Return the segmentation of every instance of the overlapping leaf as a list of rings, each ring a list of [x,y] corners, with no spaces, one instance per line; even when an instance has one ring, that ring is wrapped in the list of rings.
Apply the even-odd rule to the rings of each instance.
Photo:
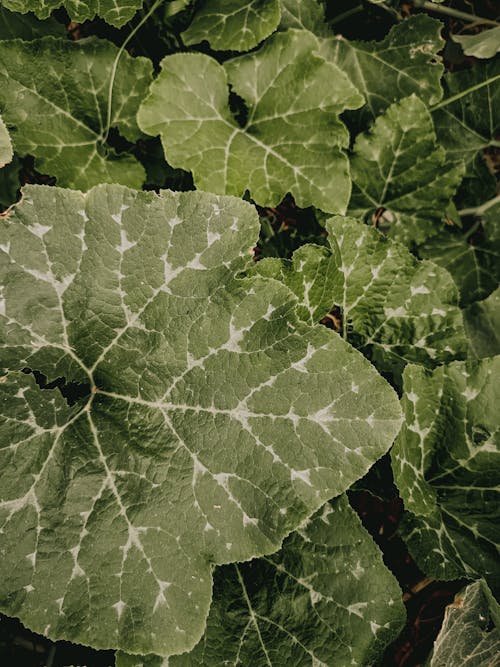
[[[479,361],[457,362],[435,369],[432,373],[416,366],[408,366],[404,373],[404,396],[402,400],[405,422],[392,450],[394,477],[408,513],[402,528],[403,535],[416,562],[425,573],[443,579],[484,576],[495,588],[499,586],[498,547],[500,543],[499,516],[500,429],[498,420],[500,356]]]
[[[483,300],[471,304],[464,312],[464,322],[469,341],[471,356],[477,358],[500,355],[500,288],[497,288],[490,296]]]
[[[382,561],[381,554],[349,505],[345,495],[325,505],[313,518],[287,539],[279,553],[247,564],[222,567],[216,571],[214,579],[214,597],[204,637],[192,653],[170,659],[169,667],[215,667],[240,664],[260,667],[297,665],[323,667],[374,664],[384,648],[402,627],[404,613],[399,586]],[[161,667],[162,658],[141,658],[119,655],[116,667]]]
[[[425,104],[432,105],[439,101],[443,95],[440,81],[443,71],[439,52],[443,49],[444,41],[441,36],[442,23],[432,19],[425,15],[418,15],[402,22],[393,27],[385,38],[379,42],[364,42],[347,40],[340,35],[328,40],[322,41],[322,55],[338,65],[365,96],[366,105],[358,115],[358,122],[365,125],[371,122],[393,103],[415,93]]]
[[[12,143],[7,129],[3,120],[0,115],[0,168],[11,162],[13,157]]]
[[[0,386],[4,413],[0,473],[0,607],[37,631],[100,647],[115,646],[137,653],[175,654],[192,648],[202,635],[211,596],[211,565],[240,561],[278,549],[283,538],[328,499],[343,492],[387,451],[401,424],[401,411],[394,391],[360,354],[333,332],[301,323],[295,315],[296,297],[277,281],[260,277],[232,278],[247,263],[259,229],[255,209],[239,200],[195,192],[154,194],[103,185],[86,194],[55,188],[29,187],[22,201],[3,221],[2,243],[3,276],[2,315],[4,346],[2,358],[9,371]],[[63,389],[41,389],[23,367],[38,371],[50,382],[62,377]],[[70,406],[63,398],[77,382],[80,399]]]
[[[484,59],[493,58],[500,50],[500,25],[473,35],[452,35],[451,38],[462,46],[465,55],[472,56]]]
[[[449,226],[443,229],[440,233],[418,248],[419,255],[430,259],[447,269],[453,277],[461,293],[461,304],[465,306],[475,301],[486,298],[499,285],[500,279],[500,204],[491,207],[465,232],[454,226]]]
[[[223,66],[203,54],[176,54],[163,59],[161,73],[152,85],[150,95],[139,109],[139,126],[148,134],[161,134],[166,157],[171,166],[192,170],[196,187],[221,194],[243,195],[247,189],[258,204],[276,206],[287,192],[291,192],[299,206],[305,207],[313,204],[327,212],[344,212],[350,195],[349,163],[341,148],[348,144],[348,131],[337,116],[343,109],[361,106],[362,98],[343,72],[316,55],[318,40],[309,32],[292,30],[272,36],[258,52],[229,60]],[[248,116],[242,127],[230,111],[228,103],[228,83],[248,106]]]
[[[327,36],[331,34],[329,29],[325,22],[324,11],[323,7],[315,0],[281,0],[281,19],[280,26],[283,30],[291,28],[308,30],[321,37]]]
[[[470,166],[478,152],[491,145],[500,145],[497,138],[500,127],[500,56],[485,63],[478,63],[472,68],[446,75],[443,80],[445,93],[444,106],[433,111],[433,119],[440,144],[446,148],[448,159],[452,161],[463,160]]]
[[[280,19],[280,0],[201,0],[197,5],[193,20],[188,28],[183,34],[183,40],[187,45],[194,44],[207,40],[214,50],[223,50],[246,51],[254,47],[271,34],[278,26]]]
[[[477,581],[468,586],[456,596],[454,602],[446,608],[443,625],[435,642],[433,652],[428,664],[429,667],[455,667],[459,665],[463,667],[493,667],[497,664],[500,653],[500,608],[484,581]]]
[[[458,308],[458,292],[449,274],[431,262],[419,262],[404,247],[385,238],[378,231],[352,219],[335,218],[327,223],[330,249],[308,244],[294,253],[293,262],[261,261],[255,269],[259,272],[280,277],[299,297],[301,318],[308,323],[318,322],[330,312],[334,311],[339,332],[356,347],[369,356],[380,370],[392,372],[398,378],[407,362],[416,362],[430,366],[466,356],[466,343],[461,313]]]
[[[0,107],[5,121],[11,128],[15,152],[21,155],[35,155],[37,168],[41,171],[57,177],[58,184],[85,190],[101,182],[116,182],[131,186],[141,187],[145,171],[134,157],[126,153],[117,153],[107,144],[106,127],[110,79],[118,49],[110,42],[94,39],[71,42],[48,37],[28,42],[17,40],[0,41]],[[145,95],[151,79],[151,62],[144,58],[133,58],[122,53],[114,80],[110,125],[131,141],[141,136],[135,120],[138,104]]]
[[[88,19],[92,19],[97,15],[109,23],[118,27],[122,26],[133,17],[136,12],[143,4],[142,0],[2,0],[2,4],[10,10],[24,14],[28,12],[34,12],[39,19],[46,19],[54,9],[64,6],[73,21],[82,22]]]
[[[375,222],[395,239],[411,246],[415,243],[421,243],[441,230],[446,208],[463,177],[463,163],[448,164],[444,148],[437,145],[432,119],[424,103],[413,95],[389,107],[386,113],[378,117],[370,131],[357,137],[351,164],[353,190],[348,212],[369,222]]]
[[[64,36],[65,32],[65,26],[51,17],[45,20],[39,20],[31,13],[21,14],[16,12],[12,12],[0,5],[0,40],[20,38],[24,40],[30,40],[48,35],[60,36]]]

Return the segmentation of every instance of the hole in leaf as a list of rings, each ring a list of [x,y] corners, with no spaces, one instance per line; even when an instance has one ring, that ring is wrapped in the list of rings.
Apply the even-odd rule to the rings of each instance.
[[[343,317],[341,308],[337,305],[334,305],[330,312],[325,315],[320,322],[322,324],[328,328],[335,330],[338,333],[342,333],[343,327]]]
[[[475,445],[479,446],[487,440],[490,436],[489,431],[483,427],[479,425],[472,426],[472,439]]]
[[[229,106],[232,113],[235,119],[241,128],[244,128],[246,125],[248,120],[249,110],[243,98],[233,91],[231,86],[229,86]]]
[[[47,390],[58,389],[70,407],[78,401],[90,395],[91,389],[89,383],[67,382],[63,376],[49,382],[47,382],[47,376],[40,372],[26,367],[21,370],[26,374],[32,374],[38,387],[43,390]]]

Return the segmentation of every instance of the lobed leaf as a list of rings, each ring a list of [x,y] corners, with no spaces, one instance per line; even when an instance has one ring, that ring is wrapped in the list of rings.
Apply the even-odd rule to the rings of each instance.
[[[247,51],[254,47],[275,31],[280,21],[280,0],[200,0],[196,6],[196,10],[192,22],[182,34],[184,43],[188,45],[197,44],[206,39],[214,50]]]
[[[408,366],[403,373],[404,389],[402,404],[405,415],[405,422],[391,452],[395,480],[408,513],[401,529],[410,551],[420,568],[427,574],[442,579],[483,576],[494,587],[498,587],[498,546],[500,542],[498,488],[500,430],[498,420],[500,356],[478,361],[454,362],[430,372],[418,366]]]
[[[255,667],[285,667],[291,664],[318,667],[373,664],[402,627],[405,614],[397,581],[383,564],[380,552],[343,495],[325,506],[286,540],[279,554],[248,563],[220,567],[214,574],[214,597],[204,637],[191,653],[171,658],[168,667],[215,667],[240,664]],[[162,658],[129,656],[117,656],[117,667],[162,667]]]
[[[417,261],[406,248],[387,239],[376,230],[352,219],[336,217],[327,222],[329,248],[307,245],[294,252],[293,262],[260,261],[256,268],[258,272],[279,277],[299,298],[301,318],[311,324],[318,322],[336,307],[337,329],[343,337],[369,357],[380,371],[391,372],[397,380],[407,362],[419,363],[430,367],[465,356],[466,342],[462,318],[458,305],[458,293],[450,275],[434,263]]]
[[[349,214],[377,224],[395,239],[410,246],[421,243],[440,231],[447,207],[463,176],[464,168],[462,163],[448,163],[444,149],[437,144],[431,116],[424,103],[413,95],[394,104],[382,115],[378,117],[370,131],[358,136],[354,145],[351,167],[353,186],[352,196],[349,205]]]
[[[0,106],[5,121],[11,128],[15,152],[21,155],[35,155],[37,169],[56,177],[59,185],[86,190],[100,182],[113,182],[140,187],[144,179],[144,170],[134,157],[127,153],[118,153],[106,143],[106,122],[110,79],[118,48],[109,42],[92,38],[76,42],[64,41],[50,36],[28,42],[17,40],[0,41]],[[130,140],[136,140],[141,135],[136,123],[136,114],[139,103],[146,93],[151,77],[152,64],[147,58],[133,58],[123,53],[118,64],[114,82],[110,125]]]
[[[309,32],[291,30],[273,35],[259,51],[227,61],[222,65],[203,54],[173,54],[161,62],[162,71],[152,85],[150,94],[139,110],[138,121],[143,131],[154,136],[160,133],[167,161],[173,166],[191,170],[197,187],[211,192],[241,196],[248,190],[252,198],[262,206],[276,206],[289,191],[301,208],[313,205],[330,212],[344,212],[350,195],[349,163],[341,148],[347,146],[349,139],[347,130],[337,115],[346,108],[355,108],[362,103],[362,98],[343,72],[314,53],[318,47],[317,39]],[[241,126],[231,112],[228,103],[228,83],[247,105],[248,117]]]
[[[212,565],[245,560],[278,550],[284,538],[330,498],[341,494],[388,450],[401,424],[401,411],[394,391],[362,356],[332,331],[302,324],[296,316],[296,298],[285,286],[264,277],[233,278],[247,263],[259,229],[256,211],[246,202],[197,192],[156,194],[107,185],[87,193],[37,186],[25,188],[23,201],[4,218],[2,236],[2,313],[3,361],[8,371],[0,386],[3,408],[0,471],[0,609],[47,636],[138,653],[175,654],[191,649],[202,636],[210,603]],[[76,386],[74,402],[63,399]]]

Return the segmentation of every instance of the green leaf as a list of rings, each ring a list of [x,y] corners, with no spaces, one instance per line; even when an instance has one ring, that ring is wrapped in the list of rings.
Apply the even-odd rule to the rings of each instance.
[[[500,50],[500,26],[485,30],[477,34],[471,35],[451,35],[452,40],[461,45],[465,55],[483,59],[493,58]]]
[[[404,372],[404,395],[402,400],[405,422],[392,450],[394,477],[408,513],[400,530],[417,564],[425,573],[440,579],[483,576],[496,587],[500,583],[498,565],[498,546],[500,539],[498,475],[500,471],[500,432],[498,419],[500,356],[479,361],[455,362],[430,372],[418,366],[407,366]]]
[[[13,157],[12,143],[10,136],[1,116],[0,117],[0,169],[12,161]]]
[[[322,42],[322,55],[339,66],[364,95],[366,100],[366,106],[357,114],[360,124],[365,125],[371,122],[393,103],[413,94],[417,95],[422,102],[429,105],[437,103],[443,95],[440,80],[444,71],[439,54],[445,44],[441,36],[442,23],[422,14],[404,21],[394,26],[382,41],[372,42],[350,41],[339,35]]]
[[[403,625],[405,614],[397,581],[383,564],[380,552],[344,496],[325,506],[300,529],[287,538],[280,553],[247,564],[226,566],[218,569],[214,577],[214,598],[203,639],[190,654],[169,659],[169,667],[215,667],[238,664],[256,667],[284,667],[288,665],[315,666],[363,665],[373,664],[385,647],[397,634]],[[133,656],[118,655],[116,667],[161,667],[161,659],[143,659]]]
[[[469,167],[475,158],[478,152],[491,145],[499,145],[495,138],[500,130],[500,57],[486,63],[478,63],[472,68],[446,75],[443,80],[445,94],[444,99],[433,113],[433,118],[439,142],[445,147],[449,161],[464,160]]]
[[[311,324],[318,322],[336,306],[339,332],[352,344],[369,357],[380,371],[389,371],[398,378],[407,362],[415,362],[431,367],[453,359],[466,357],[466,342],[462,318],[458,305],[458,292],[450,275],[434,263],[417,261],[404,247],[387,239],[376,230],[352,219],[336,217],[327,223],[329,249],[313,245],[305,245],[294,253],[292,262],[261,261],[254,269],[260,273],[278,276],[299,298],[301,319]]]
[[[119,27],[123,25],[133,17],[136,12],[143,4],[143,0],[2,0],[2,4],[9,10],[23,14],[31,11],[40,19],[47,19],[51,12],[62,5],[67,11],[72,21],[81,22],[99,16],[112,25]]]
[[[56,176],[59,185],[85,190],[101,182],[114,182],[140,187],[144,179],[144,170],[134,157],[126,153],[117,154],[105,141],[105,131],[110,77],[118,50],[112,43],[94,38],[73,42],[48,37],[28,42],[17,40],[0,42],[0,107],[5,121],[12,129],[12,138],[16,152],[21,155],[35,155],[37,170]],[[113,88],[111,125],[129,140],[136,140],[140,136],[135,117],[140,100],[144,97],[151,79],[151,62],[145,58],[132,58],[124,52],[119,61]]]
[[[475,301],[486,298],[499,284],[500,280],[500,204],[491,207],[474,226],[464,232],[455,226],[448,226],[436,236],[418,248],[419,256],[428,258],[447,269],[451,274],[460,290],[462,307]]]
[[[60,36],[64,36],[66,32],[65,26],[52,17],[45,20],[40,20],[32,13],[20,14],[16,12],[12,12],[0,5],[0,40],[20,38],[27,41],[48,35]]]
[[[443,625],[435,642],[432,656],[429,662],[429,667],[455,667],[459,665],[465,667],[492,667],[497,663],[500,652],[500,608],[484,581],[478,581],[469,585],[457,595],[454,602],[446,608]]]
[[[474,303],[467,307],[464,312],[464,321],[465,327],[469,341],[471,356],[475,358],[482,358],[496,355],[500,355],[500,287],[488,297],[484,300]]]
[[[26,187],[23,200],[3,221],[3,362],[9,371],[0,386],[4,413],[0,470],[0,608],[46,636],[137,653],[171,654],[191,649],[203,633],[211,597],[212,565],[246,560],[279,549],[282,539],[329,499],[343,492],[388,450],[401,424],[401,411],[394,391],[362,356],[332,331],[300,322],[295,315],[296,297],[277,281],[260,277],[232,278],[247,265],[259,231],[255,208],[240,200],[197,192],[153,194],[110,185],[96,187],[87,194],[50,187]],[[60,379],[61,390],[37,387],[34,377],[17,371],[25,367],[35,372],[42,386]],[[63,399],[77,383],[79,399],[71,405]]]
[[[330,212],[344,212],[350,195],[349,164],[342,150],[349,143],[348,131],[337,116],[342,110],[359,106],[363,99],[344,74],[334,65],[328,64],[314,53],[318,46],[317,40],[310,32],[293,30],[273,35],[259,51],[227,61],[222,65],[203,54],[174,54],[161,61],[162,71],[151,87],[151,93],[140,108],[138,116],[139,126],[148,134],[161,136],[167,161],[173,166],[192,171],[197,188],[221,194],[243,195],[247,189],[255,201],[264,206],[276,206],[289,191],[301,208],[313,205]],[[248,118],[242,128],[231,112],[228,103],[228,83],[248,106]]]
[[[254,47],[275,31],[280,21],[280,0],[200,0],[197,5],[193,20],[182,36],[186,45],[197,44],[206,39],[214,50],[247,51]]]
[[[392,105],[383,115],[378,117],[370,131],[358,136],[355,143],[351,163],[353,190],[348,213],[369,222],[378,221],[378,226],[389,233],[391,237],[410,246],[422,242],[440,231],[447,207],[462,178],[464,170],[462,163],[448,164],[444,149],[437,145],[432,119],[424,103],[414,95]]]
[[[281,0],[281,17],[280,28],[285,30],[291,28],[308,30],[321,37],[326,37],[332,34],[325,22],[324,9],[316,0]]]

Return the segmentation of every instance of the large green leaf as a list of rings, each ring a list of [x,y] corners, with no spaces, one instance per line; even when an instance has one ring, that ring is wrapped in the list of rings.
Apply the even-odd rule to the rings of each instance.
[[[182,36],[186,44],[196,44],[206,40],[214,50],[223,50],[246,51],[254,47],[276,30],[280,20],[280,0],[200,0],[196,7],[193,21]]]
[[[434,263],[417,261],[406,248],[385,238],[380,232],[352,219],[338,217],[327,222],[329,248],[312,245],[305,245],[294,253],[292,262],[260,261],[255,270],[263,274],[279,276],[299,297],[301,318],[308,323],[318,322],[335,307],[339,333],[369,357],[381,371],[390,371],[398,378],[407,362],[417,362],[429,367],[466,356],[466,342],[462,318],[458,305],[458,292],[450,275]]]
[[[10,136],[1,116],[0,117],[0,168],[4,167],[4,166],[12,161],[13,155],[12,144]]]
[[[449,579],[465,576],[483,576],[496,587],[500,582],[498,563],[498,546],[500,542],[499,504],[500,440],[498,409],[500,398],[500,356],[479,361],[455,362],[430,372],[418,366],[407,366],[404,372],[404,394],[402,402],[406,420],[392,450],[394,477],[408,513],[402,528],[403,535],[416,562],[423,571],[438,578]]]
[[[500,145],[495,139],[500,129],[500,56],[485,63],[477,63],[474,67],[446,75],[443,80],[445,98],[441,104],[445,105],[433,111],[433,118],[439,142],[446,148],[448,159],[454,161],[464,159],[469,167],[479,151],[491,145]]]
[[[430,259],[447,269],[453,277],[461,293],[461,304],[465,306],[475,301],[486,298],[499,285],[500,279],[500,203],[490,207],[472,227],[464,232],[455,226],[447,226],[436,236],[430,239],[418,248],[419,255]]]
[[[140,187],[144,178],[144,170],[134,157],[126,153],[117,154],[105,141],[109,83],[118,49],[111,43],[104,40],[91,39],[74,42],[48,37],[28,42],[17,40],[0,42],[0,109],[6,122],[12,129],[12,138],[16,152],[21,155],[35,155],[37,169],[56,177],[59,185],[85,190],[101,182],[114,182]],[[119,61],[113,86],[111,125],[130,141],[141,136],[135,118],[139,103],[145,95],[151,79],[151,62],[145,58],[132,58],[124,52]]]
[[[3,362],[9,371],[0,385],[4,413],[0,470],[0,608],[40,633],[94,645],[162,655],[189,650],[201,638],[210,602],[212,565],[244,560],[277,550],[285,536],[330,498],[342,493],[388,450],[401,424],[401,411],[394,391],[361,355],[332,331],[300,322],[295,314],[296,298],[282,283],[261,277],[233,278],[248,262],[258,234],[258,218],[252,206],[240,200],[196,192],[153,194],[110,185],[95,188],[87,194],[43,186],[25,188],[23,201],[2,221],[2,281]],[[61,390],[38,387],[33,376],[17,371],[23,368],[37,371],[38,383],[63,383]],[[76,385],[81,398],[71,405],[63,399]]]
[[[469,585],[457,595],[453,603],[446,608],[444,622],[434,645],[433,653],[427,667],[496,667],[500,653],[500,608],[484,581],[478,581]]]
[[[287,192],[291,192],[299,206],[306,207],[313,204],[327,212],[344,212],[350,195],[349,163],[341,148],[348,144],[348,131],[337,116],[343,109],[361,106],[362,98],[343,72],[314,54],[319,44],[310,32],[293,30],[273,35],[259,51],[230,60],[221,65],[208,56],[200,54],[176,54],[163,59],[161,73],[152,85],[150,94],[139,110],[138,123],[147,134],[160,134],[168,162],[173,166],[192,170],[196,187],[221,194],[243,195],[247,189],[257,203],[267,206],[277,205]],[[248,105],[248,116],[242,128],[231,112],[228,103],[228,84]]]
[[[442,23],[422,14],[404,21],[393,27],[381,42],[372,42],[350,41],[340,35],[322,42],[322,55],[338,65],[365,96],[366,105],[358,115],[362,125],[371,122],[394,102],[415,94],[425,103],[429,105],[437,103],[443,95],[440,81],[443,71],[439,52],[443,49],[444,41],[441,36]]]
[[[498,288],[490,296],[483,300],[471,304],[464,312],[464,322],[469,341],[471,356],[477,358],[500,355],[500,288]]]
[[[323,7],[315,0],[281,0],[281,17],[280,28],[285,29],[291,28],[308,30],[321,37],[327,36],[331,34],[325,20]]]
[[[448,164],[444,148],[437,145],[432,119],[424,103],[417,96],[413,95],[392,106],[375,121],[372,130],[357,137],[351,164],[353,190],[348,212],[355,217],[363,217],[367,222],[378,221],[379,227],[387,230],[392,237],[411,246],[415,243],[421,243],[441,230],[446,208],[462,178],[464,169],[462,163]]]
[[[34,12],[38,18],[46,19],[53,10],[63,5],[73,21],[82,22],[88,19],[92,19],[97,15],[109,23],[118,27],[122,26],[133,17],[136,12],[143,4],[143,0],[1,0],[2,4],[10,10],[24,14],[28,12]]]
[[[21,14],[10,11],[0,4],[0,40],[20,38],[26,40],[30,40],[48,35],[62,36],[66,33],[65,26],[51,17],[45,20],[40,20],[32,13]]]
[[[285,667],[292,665],[323,667],[338,667],[342,665],[365,666],[374,663],[386,645],[396,636],[404,622],[404,609],[398,584],[383,563],[380,552],[344,496],[327,504],[305,525],[287,539],[279,553],[247,564],[226,566],[218,569],[214,577],[214,597],[204,637],[192,653],[169,659],[169,667],[219,667],[223,665],[251,665],[255,667]],[[118,655],[117,667],[161,667],[161,658],[140,658]]]

